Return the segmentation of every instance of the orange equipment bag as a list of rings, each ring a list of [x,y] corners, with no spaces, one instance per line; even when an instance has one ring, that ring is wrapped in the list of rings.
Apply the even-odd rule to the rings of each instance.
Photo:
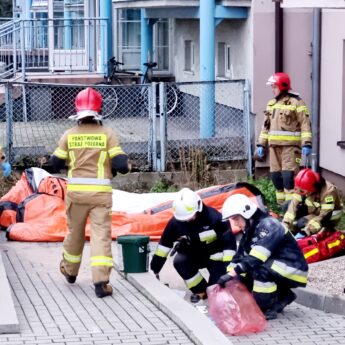
[[[326,231],[304,238],[297,240],[297,242],[302,251],[307,262],[310,263],[321,261],[330,258],[334,256],[340,252],[345,250],[345,233],[338,231]]]

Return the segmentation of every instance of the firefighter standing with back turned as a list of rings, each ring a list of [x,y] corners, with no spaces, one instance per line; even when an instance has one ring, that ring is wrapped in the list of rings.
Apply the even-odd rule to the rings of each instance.
[[[271,85],[275,98],[269,101],[265,112],[264,123],[257,144],[256,154],[259,159],[264,157],[266,147],[269,146],[271,179],[275,187],[277,203],[283,205],[285,201],[291,200],[294,187],[294,177],[298,170],[301,162],[301,146],[302,148],[302,160],[309,156],[312,150],[312,139],[311,126],[308,108],[302,99],[296,94],[290,92],[291,88],[290,79],[286,73],[276,73],[268,79],[267,85]]]
[[[54,152],[51,158],[52,167],[57,173],[68,161],[68,176],[66,206],[68,233],[63,242],[63,259],[60,264],[60,270],[70,284],[76,281],[82,258],[82,254],[85,240],[85,228],[88,216],[90,218],[91,228],[91,252],[90,263],[96,296],[101,298],[112,294],[112,288],[109,284],[109,279],[113,263],[111,244],[112,240],[111,234],[112,192],[111,179],[117,172],[124,174],[129,172],[128,156],[122,150],[115,134],[111,129],[103,126],[101,113],[102,99],[101,94],[89,87],[78,93],[75,100],[77,114],[69,117],[79,122],[76,126],[66,131],[60,139],[58,147]]]

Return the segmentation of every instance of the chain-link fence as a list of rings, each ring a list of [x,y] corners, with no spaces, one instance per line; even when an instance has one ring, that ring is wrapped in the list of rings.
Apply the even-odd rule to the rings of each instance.
[[[202,83],[154,83],[147,85],[91,85],[103,95],[103,110],[104,124],[110,127],[117,133],[124,151],[128,153],[133,164],[141,170],[164,171],[170,163],[182,162],[192,151],[201,150],[209,161],[245,161],[249,171],[251,170],[249,104],[249,97],[245,81],[234,81]],[[24,83],[9,83],[0,86],[0,121],[1,144],[5,147],[12,164],[19,164],[26,157],[39,157],[53,152],[63,132],[74,124],[67,118],[75,113],[74,101],[78,92],[88,85],[75,85]]]

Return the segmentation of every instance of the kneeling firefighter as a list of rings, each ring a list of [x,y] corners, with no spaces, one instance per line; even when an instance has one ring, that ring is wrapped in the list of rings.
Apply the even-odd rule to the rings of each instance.
[[[238,194],[229,197],[223,205],[222,214],[224,220],[229,220],[244,232],[236,254],[227,269],[228,273],[218,279],[218,284],[225,286],[226,282],[232,279],[237,278],[244,282],[253,295],[256,301],[268,320],[276,318],[278,314],[297,297],[290,288],[305,287],[307,283],[307,277],[308,265],[292,234],[276,219],[261,210],[248,197]]]
[[[178,192],[176,197],[173,202],[173,210],[174,216],[168,223],[163,233],[150,265],[153,272],[158,275],[166,261],[169,253],[177,252],[172,263],[179,274],[184,279],[186,286],[192,291],[191,302],[196,303],[201,299],[206,299],[206,286],[214,284],[218,281],[219,277],[226,272],[226,268],[235,253],[236,247],[236,243],[235,238],[230,229],[228,222],[222,222],[221,214],[215,209],[204,204],[198,194],[187,188],[185,188]],[[210,275],[208,284],[198,269],[206,267]]]
[[[113,263],[111,244],[112,240],[111,235],[112,191],[111,179],[117,172],[124,174],[129,172],[128,156],[122,151],[115,133],[109,128],[103,126],[101,113],[102,101],[101,94],[89,87],[78,93],[75,100],[77,114],[69,117],[77,121],[77,125],[66,131],[60,139],[58,147],[54,152],[51,158],[52,170],[57,172],[64,167],[66,160],[68,164],[68,177],[66,201],[66,206],[68,233],[63,242],[63,259],[60,264],[60,270],[70,284],[75,282],[79,271],[85,239],[85,228],[88,216],[90,218],[91,228],[91,252],[90,263],[96,296],[101,298],[112,294],[112,288],[109,284],[109,279]]]

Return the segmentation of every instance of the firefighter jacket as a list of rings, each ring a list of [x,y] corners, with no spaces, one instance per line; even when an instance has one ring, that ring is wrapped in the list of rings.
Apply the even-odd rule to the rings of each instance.
[[[297,286],[305,286],[307,282],[307,276],[308,266],[302,252],[292,234],[276,219],[258,209],[250,220],[247,221],[247,225],[237,251],[232,261],[227,269],[228,272],[233,270],[239,275],[253,272],[263,264],[275,274],[291,280]]]
[[[264,123],[258,139],[257,145],[265,147],[267,146],[296,146],[300,147],[304,145],[311,145],[312,139],[311,126],[308,108],[302,99],[298,96],[288,92],[286,95],[270,100],[267,105],[264,115]]]
[[[104,127],[95,121],[94,123],[82,123],[66,131],[60,139],[58,147],[53,154],[57,159],[68,161],[68,177],[67,192],[70,198],[75,202],[97,204],[103,202],[108,202],[112,197],[112,191],[111,178],[113,177],[112,168],[114,164],[119,166],[122,173],[128,173],[128,168],[127,155],[122,151],[116,136],[110,128]],[[124,160],[127,168],[123,167]]]
[[[307,205],[308,213],[307,217],[308,222],[303,231],[309,236],[320,231],[322,227],[321,222],[327,217],[329,221],[335,224],[341,219],[343,206],[338,192],[335,186],[327,180],[321,187],[320,191],[312,194],[306,197],[303,197],[296,192],[294,194],[287,210],[284,216],[283,221],[290,229],[296,219],[297,207],[302,204]]]
[[[189,244],[186,250],[190,250],[197,253],[201,260],[207,259],[219,261],[230,262],[236,250],[236,243],[235,238],[230,229],[229,222],[223,222],[221,215],[216,209],[203,204],[202,212],[198,212],[195,220],[188,222],[177,221],[174,217],[169,221],[165,228],[160,241],[155,252],[150,265],[153,272],[157,274],[162,268],[166,260],[176,241],[182,237],[188,238]]]

